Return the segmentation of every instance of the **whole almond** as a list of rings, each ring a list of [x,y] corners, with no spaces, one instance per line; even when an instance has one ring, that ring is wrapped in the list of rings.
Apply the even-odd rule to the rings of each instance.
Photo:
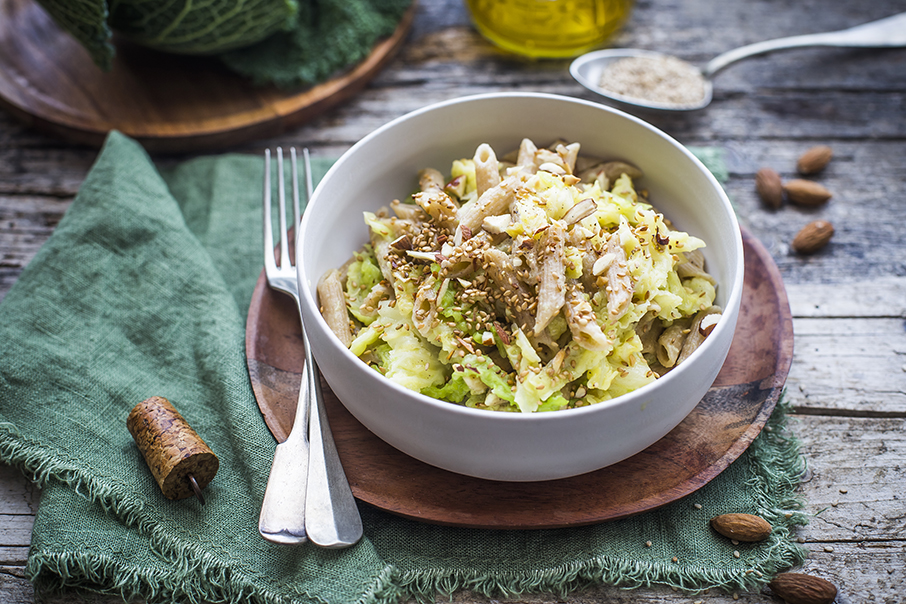
[[[834,234],[834,230],[833,226],[830,222],[823,220],[816,220],[805,225],[797,234],[794,238],[791,245],[794,251],[801,254],[810,254],[816,252],[826,246]]]
[[[739,541],[750,542],[762,541],[770,535],[773,527],[765,520],[758,516],[741,513],[729,513],[712,518],[710,522],[713,529],[725,537]]]
[[[827,202],[832,196],[830,191],[820,184],[813,181],[801,179],[794,179],[783,185],[783,189],[791,202],[799,205],[812,207],[819,206]]]
[[[797,163],[797,170],[804,175],[816,174],[825,168],[833,156],[833,151],[829,146],[819,145],[811,148],[801,155]]]
[[[780,208],[783,202],[783,190],[781,178],[777,172],[771,168],[763,167],[756,172],[755,182],[756,190],[763,202],[768,206],[774,209]]]
[[[837,596],[837,588],[830,582],[821,578],[799,573],[784,573],[776,576],[768,585],[774,593],[782,598],[789,604],[831,604]]]

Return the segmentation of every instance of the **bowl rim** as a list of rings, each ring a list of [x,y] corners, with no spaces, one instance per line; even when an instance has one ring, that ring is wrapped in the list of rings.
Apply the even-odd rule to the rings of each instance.
[[[718,335],[729,329],[734,329],[741,300],[744,276],[743,242],[736,213],[723,187],[709,169],[683,145],[670,135],[649,123],[621,110],[578,98],[549,93],[520,91],[516,92],[494,92],[462,96],[429,104],[406,113],[380,126],[362,138],[344,152],[322,177],[306,205],[306,210],[320,202],[325,183],[336,173],[344,169],[345,164],[363,147],[397,125],[433,111],[455,105],[508,98],[524,98],[579,105],[613,114],[619,118],[628,120],[660,137],[691,162],[705,177],[716,192],[733,227],[733,244],[737,258],[734,282],[730,286],[725,308],[733,309],[734,321],[723,315],[711,335]],[[413,398],[438,410],[488,421],[549,422],[571,420],[606,409],[644,402],[651,390],[667,387],[676,379],[676,372],[670,371],[664,376],[635,390],[606,401],[582,407],[546,412],[520,413],[477,409],[433,398],[402,386],[375,373],[381,382],[398,395]],[[301,304],[307,325],[314,319],[325,332],[332,333],[320,313],[309,283],[313,276],[308,276],[303,262],[297,262],[297,279],[301,296]],[[296,258],[303,258],[302,249],[306,233],[310,229],[312,212],[304,211],[301,219],[296,240]],[[328,340],[344,356],[362,370],[373,371],[334,337]],[[709,337],[692,354],[686,362],[690,363],[716,344],[718,337]]]

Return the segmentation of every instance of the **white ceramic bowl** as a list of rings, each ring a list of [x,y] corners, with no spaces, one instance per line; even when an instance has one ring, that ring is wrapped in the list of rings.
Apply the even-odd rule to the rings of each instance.
[[[394,447],[426,463],[469,476],[504,481],[536,481],[562,478],[599,469],[631,456],[659,440],[686,417],[709,389],[725,360],[734,332],[743,284],[743,253],[740,231],[728,198],[710,172],[682,145],[650,125],[618,110],[571,98],[535,93],[498,93],[461,98],[425,107],[386,124],[357,143],[335,163],[317,187],[302,219],[297,257],[306,327],[320,368],[335,394],[363,425]],[[329,269],[341,266],[368,238],[361,212],[373,211],[416,190],[418,170],[430,166],[447,172],[453,159],[472,156],[479,143],[487,142],[501,154],[516,147],[525,136],[542,146],[558,138],[581,143],[581,153],[629,161],[644,170],[638,186],[649,189],[651,202],[680,228],[705,240],[708,271],[718,280],[717,303],[724,307],[723,317],[703,345],[679,367],[653,383],[614,400],[582,408],[532,414],[507,413],[473,409],[426,397],[392,383],[365,365],[338,341],[318,312],[315,289],[318,278]]]

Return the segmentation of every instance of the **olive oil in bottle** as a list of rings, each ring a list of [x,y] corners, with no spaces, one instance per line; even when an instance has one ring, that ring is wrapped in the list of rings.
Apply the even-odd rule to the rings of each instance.
[[[501,48],[530,57],[547,58],[566,58],[576,56],[602,45],[627,20],[633,4],[632,0],[466,0],[474,23],[482,35]]]

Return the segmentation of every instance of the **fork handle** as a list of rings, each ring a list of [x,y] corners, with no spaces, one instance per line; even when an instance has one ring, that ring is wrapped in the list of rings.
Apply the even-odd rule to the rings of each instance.
[[[308,425],[307,416],[310,412],[310,393],[309,366],[307,362],[303,367],[296,414],[290,434],[284,442],[277,445],[259,517],[259,532],[263,538],[273,543],[288,544],[298,544],[307,541],[307,535],[305,527],[305,502],[308,478],[309,445],[307,431]]]
[[[304,344],[309,352],[307,360],[312,370],[308,373],[309,391],[312,396],[312,406],[309,421],[309,434],[310,450],[305,519],[306,531],[310,540],[319,546],[336,549],[352,546],[361,539],[363,532],[361,517],[337,452],[324,407],[317,364],[312,354],[307,335],[303,329]]]

